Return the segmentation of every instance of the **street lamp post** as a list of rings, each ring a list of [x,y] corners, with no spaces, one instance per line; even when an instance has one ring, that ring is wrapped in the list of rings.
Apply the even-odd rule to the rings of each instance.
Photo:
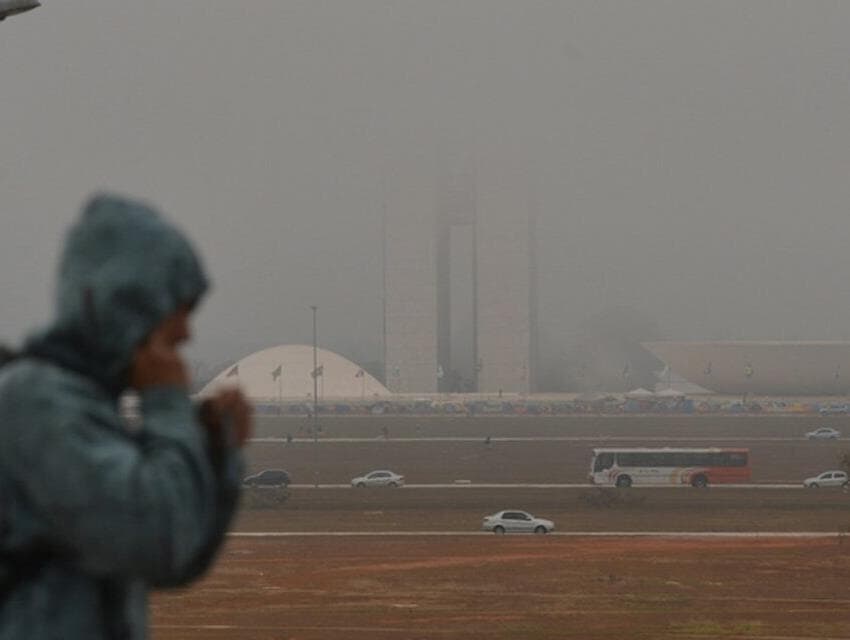
[[[0,0],[0,21],[4,20],[7,17],[31,10],[41,6],[39,1],[33,0]]]
[[[311,304],[313,329],[313,368],[312,372],[313,382],[313,422],[312,426],[314,441],[315,456],[318,456],[317,444],[318,432],[318,391],[317,336],[317,306]],[[318,486],[318,465],[314,463],[315,485]]]

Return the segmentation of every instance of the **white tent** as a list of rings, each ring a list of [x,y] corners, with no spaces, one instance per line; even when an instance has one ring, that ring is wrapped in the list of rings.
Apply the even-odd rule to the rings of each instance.
[[[638,388],[628,392],[624,394],[626,398],[631,399],[644,399],[656,397],[654,393],[644,388]]]
[[[684,393],[675,389],[668,387],[655,393],[655,396],[661,398],[678,398],[686,396]]]
[[[582,402],[599,402],[607,399],[609,396],[603,393],[590,391],[586,391],[578,395],[576,399]]]

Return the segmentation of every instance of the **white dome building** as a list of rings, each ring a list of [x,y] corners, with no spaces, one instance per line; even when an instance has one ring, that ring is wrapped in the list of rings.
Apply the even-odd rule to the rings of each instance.
[[[273,402],[284,400],[313,398],[313,347],[309,345],[280,345],[251,354],[221,372],[202,389],[199,395],[203,397],[209,395],[222,386],[240,386],[248,398],[255,402]],[[318,379],[318,395],[320,400],[343,398],[356,399],[392,396],[391,392],[375,378],[353,362],[333,352],[323,349],[317,349]]]

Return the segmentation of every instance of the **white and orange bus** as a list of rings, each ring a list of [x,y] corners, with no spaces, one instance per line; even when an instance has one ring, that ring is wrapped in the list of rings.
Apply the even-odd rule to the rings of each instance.
[[[593,484],[626,487],[634,485],[674,485],[689,484],[695,487],[704,487],[710,484],[733,483],[747,483],[750,479],[749,450],[742,448],[594,448],[589,479]]]

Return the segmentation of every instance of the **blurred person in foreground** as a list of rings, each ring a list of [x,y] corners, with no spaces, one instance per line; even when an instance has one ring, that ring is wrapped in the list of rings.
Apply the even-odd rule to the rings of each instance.
[[[183,585],[203,574],[221,545],[236,507],[241,469],[240,449],[251,430],[249,407],[238,390],[223,391],[196,409],[188,397],[189,377],[178,347],[190,338],[190,315],[209,286],[200,261],[186,237],[150,207],[138,202],[104,194],[90,201],[68,235],[59,268],[55,317],[48,329],[31,337],[13,359],[0,369],[0,639],[139,639],[147,637],[147,595],[151,588]],[[119,395],[131,388],[140,396],[140,425],[130,430],[119,413]]]

